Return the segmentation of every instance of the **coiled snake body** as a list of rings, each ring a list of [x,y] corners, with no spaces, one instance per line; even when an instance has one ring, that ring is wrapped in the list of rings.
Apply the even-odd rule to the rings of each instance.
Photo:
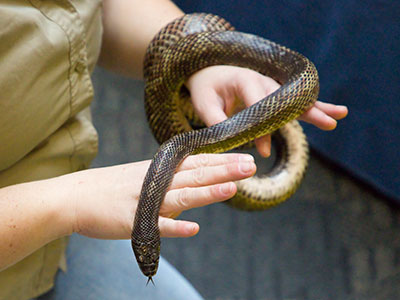
[[[175,171],[180,162],[190,154],[206,152],[223,152],[235,148],[259,137],[273,132],[280,128],[286,149],[282,159],[268,175],[239,182],[237,196],[230,200],[232,205],[247,210],[265,209],[281,202],[293,194],[302,179],[307,163],[308,149],[305,137],[299,124],[294,120],[316,101],[319,90],[318,76],[314,65],[302,55],[287,48],[253,35],[233,31],[233,27],[228,22],[214,15],[202,14],[191,14],[176,20],[166,26],[152,41],[147,52],[144,65],[146,109],[150,125],[157,140],[163,143],[153,159],[145,178],[141,193],[132,231],[132,247],[141,270],[150,280],[157,270],[160,251],[160,234],[158,226],[159,210]],[[277,91],[225,121],[210,127],[192,131],[192,125],[198,121],[190,121],[194,114],[189,101],[183,97],[187,93],[183,87],[185,80],[196,71],[211,65],[234,65],[249,68],[273,78],[282,85]]]

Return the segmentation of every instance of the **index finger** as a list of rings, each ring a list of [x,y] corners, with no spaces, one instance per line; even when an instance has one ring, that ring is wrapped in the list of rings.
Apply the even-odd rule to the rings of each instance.
[[[254,158],[250,154],[232,153],[224,153],[222,154],[204,154],[192,155],[186,158],[180,165],[177,170],[177,172],[195,169],[200,167],[215,166],[247,161],[254,161]]]

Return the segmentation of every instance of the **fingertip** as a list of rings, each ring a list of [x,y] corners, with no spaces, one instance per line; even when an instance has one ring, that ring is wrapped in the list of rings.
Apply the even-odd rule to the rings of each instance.
[[[200,228],[198,223],[193,222],[187,222],[186,226],[185,224],[185,229],[188,237],[196,235],[199,231]]]
[[[255,140],[256,147],[259,153],[262,157],[267,158],[271,155],[271,141],[270,136],[264,136],[266,137],[262,137]]]
[[[238,161],[241,162],[254,162],[254,157],[252,155],[247,153],[243,154],[239,153],[237,157],[238,157]]]
[[[239,172],[246,177],[249,177],[253,175],[256,171],[256,166],[254,162],[240,162],[238,168],[239,168]]]
[[[344,119],[346,116],[347,118],[348,112],[348,107],[343,105],[341,105],[337,107],[340,111],[338,114],[337,118],[335,119],[339,120]]]
[[[321,129],[328,131],[334,130],[337,126],[337,122],[334,118],[327,116],[325,117],[326,121],[325,124],[321,126]]]
[[[233,196],[236,192],[236,185],[232,182],[229,182],[219,185],[219,191],[222,196],[222,199],[225,200]]]
[[[170,237],[168,238],[177,237],[189,237],[193,236],[197,234],[199,230],[199,226],[197,223],[193,222],[180,220],[176,220],[169,218],[164,217],[160,217],[159,220],[159,225],[162,238],[163,237]]]
[[[257,147],[259,153],[262,157],[266,158],[270,157],[271,153],[270,146],[263,143],[262,145],[261,143],[261,145]]]
[[[308,123],[312,124],[322,130],[326,131],[330,131],[335,129],[337,125],[336,117],[337,116],[332,114],[332,110],[329,115],[326,111],[326,108],[321,109],[317,107],[313,107],[304,114],[298,119]],[[325,102],[323,105],[326,106]]]
[[[314,106],[320,110],[324,113],[337,120],[340,120],[346,117],[348,113],[348,107],[344,105],[338,105],[321,101],[319,100],[320,101],[316,101]]]
[[[178,221],[181,223],[182,227],[180,231],[176,236],[177,237],[182,237],[182,238],[195,236],[199,231],[199,226],[198,224],[194,222],[184,221]]]

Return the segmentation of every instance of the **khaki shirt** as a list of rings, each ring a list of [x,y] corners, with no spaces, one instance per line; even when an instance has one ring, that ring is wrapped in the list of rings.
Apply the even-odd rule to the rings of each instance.
[[[56,0],[1,0],[0,5],[0,187],[57,176],[87,168],[97,152],[97,135],[90,119],[89,105],[93,98],[93,89],[90,76],[99,55],[102,34],[101,11],[101,0]],[[57,270],[65,264],[65,256],[66,238],[51,243],[0,273],[0,299],[29,299],[45,292],[52,288]]]

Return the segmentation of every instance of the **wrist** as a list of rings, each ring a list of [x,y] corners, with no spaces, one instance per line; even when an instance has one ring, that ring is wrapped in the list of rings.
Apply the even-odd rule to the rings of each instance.
[[[76,197],[72,194],[76,191],[73,185],[73,174],[69,174],[47,180],[43,183],[47,186],[43,191],[48,194],[45,197],[46,200],[45,217],[50,228],[48,229],[49,239],[52,240],[65,236],[71,235],[74,231],[74,227],[76,211]]]

